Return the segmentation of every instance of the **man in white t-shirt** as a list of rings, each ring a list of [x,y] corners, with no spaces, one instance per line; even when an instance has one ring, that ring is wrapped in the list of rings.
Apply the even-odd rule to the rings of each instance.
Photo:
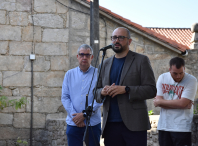
[[[191,146],[191,125],[193,117],[193,102],[196,94],[197,88],[197,79],[193,76],[185,72],[185,64],[184,59],[177,57],[171,59],[169,63],[170,65],[169,72],[163,74],[159,76],[157,83],[157,95],[154,100],[155,107],[161,107],[160,116],[157,129],[159,130],[159,142],[160,146]]]

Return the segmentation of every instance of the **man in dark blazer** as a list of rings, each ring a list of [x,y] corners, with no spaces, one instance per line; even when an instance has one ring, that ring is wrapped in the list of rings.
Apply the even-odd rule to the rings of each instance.
[[[150,99],[156,97],[156,85],[153,71],[150,64],[148,57],[131,51],[129,50],[129,46],[132,41],[129,30],[123,27],[119,27],[113,31],[111,38],[113,46],[113,50],[116,54],[116,55],[105,60],[101,70],[101,74],[99,80],[97,88],[96,97],[96,101],[100,103],[103,102],[103,116],[102,135],[104,139],[105,146],[147,146],[147,130],[151,129],[150,125],[146,103],[146,99]]]

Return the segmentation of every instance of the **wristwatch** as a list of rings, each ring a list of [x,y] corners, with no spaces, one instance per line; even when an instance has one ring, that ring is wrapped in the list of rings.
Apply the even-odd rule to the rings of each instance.
[[[126,93],[129,93],[130,89],[127,85],[125,88]]]
[[[86,114],[84,112],[83,117],[86,118]]]

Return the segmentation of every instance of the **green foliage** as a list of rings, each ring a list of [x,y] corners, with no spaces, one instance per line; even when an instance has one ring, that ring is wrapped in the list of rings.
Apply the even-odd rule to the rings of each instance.
[[[16,145],[19,146],[28,145],[28,142],[24,140],[21,140],[19,136],[17,139]]]
[[[5,96],[1,96],[0,99],[0,109],[2,110],[7,107],[11,107],[9,106],[15,107],[16,110],[23,108],[26,104],[27,103],[27,99],[25,97],[21,97],[23,98],[16,100],[18,99],[7,100],[9,99]],[[0,93],[2,89],[2,88],[0,85]]]
[[[150,110],[149,112],[148,110],[148,114],[149,116],[154,114],[153,110]]]
[[[197,114],[198,114],[198,105],[197,103],[195,110],[194,108],[194,112],[192,113]]]
[[[26,105],[27,101],[28,100],[24,97],[22,97],[22,98],[18,100],[17,99],[7,100],[9,99],[5,96],[1,96],[0,99],[0,109],[2,110],[7,107],[11,107],[9,106],[15,107],[16,111],[18,109],[20,109]],[[22,140],[19,138],[18,137],[16,144],[17,146],[21,146],[28,145],[28,142],[24,140]],[[1,91],[2,90],[3,90],[2,86],[0,84],[0,93]]]
[[[25,104],[26,106],[27,100],[25,97],[21,97],[23,98],[16,100],[18,99],[7,100],[9,99],[5,96],[1,96],[3,97],[0,97],[0,109],[2,110],[7,107],[11,107],[9,106],[15,107],[16,110],[23,108],[24,108]]]

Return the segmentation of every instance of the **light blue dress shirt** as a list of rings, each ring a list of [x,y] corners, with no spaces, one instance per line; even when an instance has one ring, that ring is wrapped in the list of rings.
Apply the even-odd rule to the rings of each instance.
[[[72,114],[77,113],[83,113],[81,112],[85,109],[86,95],[87,94],[90,87],[91,82],[93,73],[94,71],[94,67],[92,66],[90,66],[88,70],[86,72],[80,71],[82,70],[78,67],[72,69],[68,71],[67,72],[65,75],[62,86],[62,95],[61,100],[63,105],[67,112],[67,116],[66,121],[67,124],[72,126],[76,126],[76,125],[72,120],[73,117]],[[93,111],[92,115],[90,119],[90,125],[93,126],[94,126],[100,123],[101,121],[101,113],[100,108],[102,104],[97,103],[94,99]],[[93,98],[93,90],[95,86],[97,79],[97,69],[95,69],[94,77],[93,79],[91,88],[89,92],[88,99],[88,105],[90,105],[91,106]],[[85,124],[87,123],[84,120]]]

